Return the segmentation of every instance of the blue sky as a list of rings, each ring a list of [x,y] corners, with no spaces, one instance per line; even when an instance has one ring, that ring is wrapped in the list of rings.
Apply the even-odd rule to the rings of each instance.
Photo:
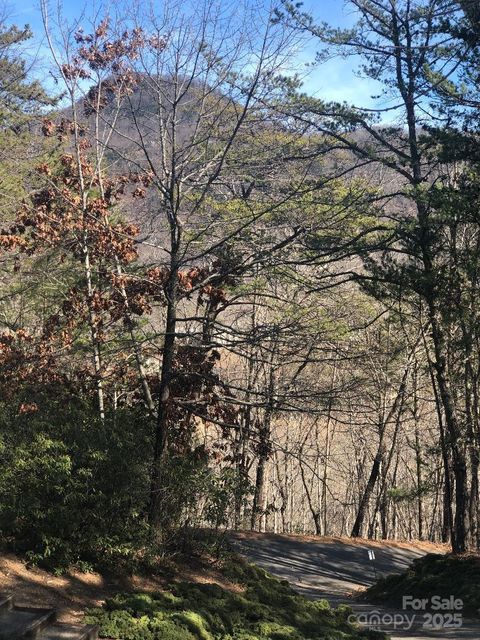
[[[350,60],[335,59],[323,64],[318,68],[311,70],[305,80],[304,89],[307,93],[329,100],[345,101],[366,107],[375,105],[371,95],[377,91],[372,81],[357,77],[354,71],[354,63]],[[343,0],[304,0],[304,10],[313,15],[318,22],[325,21],[337,26],[349,26],[354,23],[355,17],[352,11]],[[40,0],[17,0],[16,4],[10,6],[9,20],[20,25],[29,24],[35,35],[35,46],[41,59],[43,30],[40,9]],[[83,0],[62,0],[62,12],[67,20],[77,17],[84,4]],[[301,68],[315,59],[315,46],[313,43],[303,50],[297,62]],[[99,7],[101,3],[91,0],[92,4]],[[128,0],[118,0],[117,7]],[[50,0],[52,6],[56,6],[57,0]],[[42,69],[39,64],[37,68]]]

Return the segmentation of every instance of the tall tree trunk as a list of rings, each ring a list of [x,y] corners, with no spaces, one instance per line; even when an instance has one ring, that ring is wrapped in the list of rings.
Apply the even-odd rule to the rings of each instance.
[[[325,446],[323,472],[322,485],[322,498],[323,520],[323,535],[328,535],[328,517],[327,506],[328,502],[327,498],[328,494],[328,472],[331,450],[334,428],[331,428],[331,423],[333,403],[333,392],[336,381],[337,369],[337,358],[335,357],[332,374],[328,404],[325,439]]]
[[[432,339],[435,353],[435,367],[439,393],[443,406],[450,447],[452,454],[453,472],[455,480],[455,512],[453,526],[453,533],[452,548],[455,553],[461,553],[467,550],[468,544],[468,481],[466,460],[461,441],[461,430],[447,369],[445,340],[436,309],[432,301],[429,307]]]
[[[418,533],[418,539],[423,540],[423,520],[422,473],[422,462],[420,438],[418,407],[418,363],[415,361],[413,373],[413,408],[412,410],[414,422],[415,452],[415,463],[417,490],[417,511]]]
[[[321,508],[315,508],[312,496],[312,493],[306,479],[304,467],[302,463],[302,450],[300,450],[298,463],[299,461],[300,474],[306,497],[308,507],[314,523],[315,531],[316,535],[322,535],[321,518]]]
[[[78,106],[74,90],[71,86],[68,90],[73,117],[74,131],[74,149],[80,189],[82,224],[83,228],[82,235],[82,242],[83,264],[86,283],[88,315],[88,321],[91,339],[93,355],[93,360],[99,415],[101,421],[105,421],[105,398],[103,386],[103,379],[101,345],[99,331],[99,325],[95,310],[95,303],[94,299],[95,289],[93,281],[90,251],[90,242],[87,223],[89,218],[89,214],[87,205],[88,199],[88,189],[85,183],[81,149],[81,137],[77,110]]]
[[[162,351],[162,358],[159,391],[159,400],[154,442],[149,507],[149,523],[157,534],[162,520],[161,510],[163,481],[162,474],[163,463],[167,448],[168,436],[168,416],[170,400],[170,386],[173,374],[173,363],[175,351],[177,310],[178,268],[176,260],[176,254],[172,253],[171,268],[168,281],[165,288],[167,304],[164,343]]]
[[[105,419],[105,401],[103,385],[103,379],[102,362],[100,342],[97,319],[94,306],[94,288],[93,284],[87,233],[84,231],[83,246],[83,260],[87,291],[88,320],[92,346],[94,371],[99,414],[100,419],[103,423]]]
[[[452,508],[453,498],[453,485],[450,460],[450,448],[447,443],[444,423],[442,409],[442,402],[438,390],[437,379],[435,373],[434,365],[431,359],[429,346],[424,332],[422,328],[422,334],[432,387],[435,399],[435,405],[439,429],[440,439],[440,443],[444,472],[444,483],[443,492],[442,527],[441,540],[445,543],[453,540],[454,536],[453,523],[453,512]]]
[[[415,63],[413,59],[409,31],[407,43],[401,42],[399,16],[395,10],[392,15],[392,23],[393,43],[396,47],[396,65],[397,85],[405,106],[410,156],[409,161],[411,172],[411,183],[414,190],[418,191],[415,196],[418,225],[418,241],[422,261],[424,281],[422,295],[426,302],[430,324],[432,341],[434,346],[436,376],[452,453],[453,469],[455,480],[455,499],[456,505],[454,521],[454,538],[451,546],[455,552],[465,551],[467,544],[467,500],[468,490],[466,460],[462,450],[460,425],[447,368],[447,347],[438,306],[439,303],[437,289],[438,274],[432,256],[432,232],[429,216],[429,212],[422,189],[424,178],[420,148],[418,141],[418,121],[416,112]],[[404,65],[406,65],[406,78],[404,74]]]
[[[355,522],[350,535],[354,538],[360,536],[372,493],[376,485],[380,473],[381,465],[384,455],[384,440],[386,433],[386,429],[392,417],[396,414],[404,395],[410,366],[410,362],[406,367],[392,406],[389,411],[387,416],[380,416],[379,429],[379,441],[372,467],[366,486],[361,498],[356,517]]]
[[[270,439],[271,427],[272,409],[267,407],[264,417],[263,423],[259,431],[258,462],[256,472],[256,477],[251,518],[251,528],[254,530],[260,530],[261,521],[266,509],[266,484],[265,479],[267,463],[270,455],[271,446]]]
[[[276,468],[278,485],[278,490],[280,497],[280,512],[282,527],[282,533],[286,533],[286,513],[288,505],[288,467],[286,463],[287,459],[285,455],[283,459],[284,465],[283,479],[280,470],[280,462],[278,458],[278,454],[275,450],[274,455],[274,459]],[[288,433],[287,431],[286,442],[286,450],[288,451],[289,442],[288,441]]]
[[[370,474],[364,491],[361,498],[356,517],[356,519],[351,532],[351,537],[361,537],[363,525],[365,519],[370,499],[380,473],[380,468],[383,456],[383,436],[381,436],[380,442],[375,456]]]

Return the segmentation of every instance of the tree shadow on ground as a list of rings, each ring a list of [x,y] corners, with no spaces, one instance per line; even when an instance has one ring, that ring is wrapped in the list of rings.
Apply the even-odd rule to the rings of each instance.
[[[263,537],[233,536],[234,547],[249,559],[276,575],[288,580],[304,595],[319,597],[323,594],[347,593],[359,588],[371,585],[377,577],[404,571],[413,561],[427,553],[418,549],[407,549],[390,546],[381,547],[355,542],[310,540],[306,541],[297,538],[267,535]],[[369,549],[375,552],[375,561],[370,561],[368,555]]]

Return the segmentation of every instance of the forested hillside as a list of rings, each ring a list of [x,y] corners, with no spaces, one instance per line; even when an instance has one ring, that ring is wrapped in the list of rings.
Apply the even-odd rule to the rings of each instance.
[[[270,10],[247,1],[243,7],[203,0],[193,9],[164,1],[152,11],[133,5],[122,18],[85,9],[72,24],[42,2],[43,32],[36,33],[4,16],[0,28],[0,534],[4,544],[54,566],[110,564],[183,549],[199,529],[234,529],[448,542],[456,553],[479,548],[480,384],[480,152],[479,17],[474,0],[347,0],[354,26],[345,30],[304,13],[301,6],[281,0]],[[314,93],[301,83],[298,60],[316,49],[318,67],[335,57],[350,59],[366,82],[376,82],[375,108],[331,101],[327,89]],[[37,61],[32,65],[32,43],[41,42]]]

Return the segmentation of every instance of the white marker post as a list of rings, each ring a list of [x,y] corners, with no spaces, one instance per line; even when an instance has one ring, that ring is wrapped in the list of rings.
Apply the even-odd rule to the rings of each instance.
[[[368,557],[370,561],[371,561],[373,565],[375,581],[377,580],[377,576],[375,562],[375,553],[373,550],[369,549],[368,550]]]

